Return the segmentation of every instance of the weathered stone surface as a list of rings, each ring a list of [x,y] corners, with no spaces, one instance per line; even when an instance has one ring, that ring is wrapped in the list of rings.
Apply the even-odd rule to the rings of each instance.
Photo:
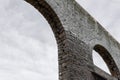
[[[98,77],[100,77],[101,73],[97,73],[99,70],[93,65],[92,56],[92,51],[93,49],[97,51],[103,58],[107,64],[111,72],[112,76],[102,76],[106,78],[104,79],[111,80],[117,80],[118,77],[120,80],[120,45],[104,28],[95,20],[79,5],[74,1],[76,0],[26,0],[27,2],[31,4],[41,13],[42,13],[51,26],[51,28],[52,28],[56,38],[58,46],[59,64],[59,79],[62,80],[91,80],[98,79],[93,77],[96,76],[92,73],[98,74]]]

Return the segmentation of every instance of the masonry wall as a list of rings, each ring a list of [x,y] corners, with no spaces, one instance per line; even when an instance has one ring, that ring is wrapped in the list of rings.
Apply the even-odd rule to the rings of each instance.
[[[41,13],[42,13],[51,26],[51,28],[52,28],[56,38],[58,46],[59,64],[59,79],[62,80],[107,80],[118,80],[118,77],[120,80],[120,45],[97,21],[93,18],[78,4],[77,4],[75,0],[26,0],[27,2],[31,4]],[[109,68],[110,71],[112,75],[111,76],[106,73],[95,66],[94,66],[92,58],[92,50],[96,50],[103,58]]]

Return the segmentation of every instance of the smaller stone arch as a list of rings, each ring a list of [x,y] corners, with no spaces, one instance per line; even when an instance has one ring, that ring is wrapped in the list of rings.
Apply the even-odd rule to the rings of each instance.
[[[98,44],[96,45],[95,45],[93,49],[97,52],[99,53],[99,54],[103,59],[107,65],[110,71],[112,76],[117,77],[119,76],[119,70],[114,60],[110,54],[107,49],[102,46]]]

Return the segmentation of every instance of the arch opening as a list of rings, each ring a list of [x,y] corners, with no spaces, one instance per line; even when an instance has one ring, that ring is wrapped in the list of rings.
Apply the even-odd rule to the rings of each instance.
[[[64,51],[63,45],[64,47],[65,44],[66,34],[62,24],[61,25],[61,20],[60,22],[59,18],[55,12],[49,4],[44,0],[25,0],[26,2],[30,4],[38,10],[44,17],[48,22],[49,23],[51,28],[53,32],[57,43],[58,49],[58,59],[61,58],[62,55],[61,55]],[[59,59],[58,63],[60,64],[58,65],[59,67],[58,71],[59,69],[59,79],[63,76],[61,74],[62,70],[60,65],[61,63]]]
[[[28,11],[28,5],[25,6],[23,2],[24,1],[21,1],[16,0],[12,1],[12,8],[15,10],[17,10],[16,13],[10,9],[11,5],[7,6],[6,9],[9,9],[12,20],[7,24],[15,27],[13,28],[9,27],[6,25],[7,27],[5,28],[4,26],[4,30],[8,28],[9,30],[6,30],[6,32],[8,31],[8,34],[4,34],[5,32],[1,30],[1,35],[3,35],[3,39],[7,40],[3,42],[7,43],[5,42],[10,43],[5,45],[1,42],[1,44],[3,44],[0,49],[6,51],[5,49],[7,48],[9,48],[10,44],[12,46],[11,49],[7,49],[8,50],[10,54],[7,57],[11,59],[11,57],[13,58],[11,61],[14,60],[12,64],[10,62],[8,68],[4,65],[8,63],[7,62],[5,59],[5,63],[1,64],[2,66],[3,64],[3,68],[9,69],[12,74],[10,74],[12,76],[8,79],[15,78],[17,79],[18,77],[22,80],[30,78],[28,79],[31,80],[36,80],[41,78],[40,71],[42,70],[38,70],[38,68],[43,68],[42,71],[44,78],[40,80],[57,80],[58,78],[58,59],[58,54],[56,55],[57,50],[56,50],[58,45],[57,44],[55,41],[55,38],[58,43],[60,42],[61,36],[58,35],[62,32],[63,32],[63,29],[59,21],[59,20],[53,11],[51,10],[46,9],[46,6],[48,9],[48,4],[44,2],[41,5],[39,9],[42,14],[47,20],[51,26],[49,26],[49,30],[51,31],[43,31],[43,28],[38,28],[38,26],[43,25],[45,25],[39,23],[39,18],[42,16],[39,14],[40,16],[34,16],[37,14],[38,15],[38,11],[36,14],[36,9],[32,14],[31,8],[29,12],[24,11],[21,15],[21,13],[19,14],[20,11],[22,11],[27,7]],[[47,54],[38,55],[40,51],[41,54],[40,44],[42,47],[46,47],[46,48],[42,48],[44,51],[49,53],[48,56],[46,56]],[[23,6],[22,9],[17,6],[19,6],[18,4],[14,5],[14,1],[16,2],[18,1],[19,2],[23,4],[19,4]],[[53,43],[50,41],[54,36],[51,32],[54,32],[55,35]],[[20,50],[24,50],[20,52],[22,53],[16,54],[16,53],[20,51],[16,48],[20,48]],[[57,72],[52,75],[55,77],[57,78],[51,78],[51,75],[53,72]],[[40,35],[41,35],[42,42],[41,43],[38,37]],[[50,74],[46,74],[44,70],[48,70],[50,73]],[[20,77],[18,76],[16,72],[18,70],[19,70],[20,76]],[[10,67],[9,66],[16,66],[16,68],[14,69]],[[49,43],[43,45],[43,43],[47,42],[48,39]],[[43,61],[43,57],[46,61],[46,65]],[[54,67],[55,69],[50,70],[50,67]],[[7,39],[9,40],[5,39],[4,35],[10,39]],[[8,78],[3,75],[1,78]],[[48,27],[48,24],[44,18],[44,20]],[[22,60],[20,61],[22,62],[17,62],[18,59]],[[0,55],[3,59],[4,58],[2,54]],[[26,22],[27,19],[28,20],[30,20],[30,22]],[[44,34],[48,35],[48,37],[44,36]],[[46,66],[47,67],[41,66],[39,65],[43,65],[42,64]],[[45,76],[47,75],[49,75],[47,79]],[[38,23],[36,24],[35,22],[34,24],[34,20]],[[29,17],[27,13],[31,13],[29,15]],[[18,20],[14,21],[14,18]],[[28,62],[28,64],[22,64],[25,63]],[[14,76],[14,73],[16,73],[16,76]],[[15,49],[16,52],[14,52],[14,47]],[[14,17],[14,14],[18,14],[16,15]],[[35,33],[37,32],[42,32],[40,33]],[[50,57],[55,57],[51,59]],[[26,69],[28,69],[24,71],[24,68]],[[36,3],[36,1],[34,0],[33,1]],[[56,54],[51,54],[51,53],[55,53]],[[46,60],[48,57],[48,63],[47,60]],[[17,67],[16,64],[19,64]],[[19,20],[18,18],[20,18],[20,22]],[[45,28],[46,25],[44,26],[43,27]],[[49,50],[48,48],[49,46],[50,48]],[[39,58],[41,55],[41,59]],[[35,73],[36,74],[33,74],[31,73]],[[42,0],[41,0],[41,4],[42,2]],[[9,16],[8,14],[7,18]],[[36,20],[37,17],[38,20]],[[51,35],[49,36],[49,33]],[[52,38],[50,37],[52,35]],[[14,40],[18,39],[17,40],[17,41]],[[29,56],[30,53],[31,56]],[[24,57],[27,56],[27,58]],[[10,60],[8,60],[9,63]],[[29,77],[32,76],[32,78]],[[34,19],[32,18],[35,17]],[[16,55],[17,57],[14,56]],[[55,65],[53,64],[56,63]],[[56,68],[57,65],[57,70]],[[30,16],[31,14],[31,18]],[[24,19],[26,20],[22,20]],[[25,21],[26,23],[24,23]],[[48,28],[45,29],[47,29],[48,30]],[[52,31],[51,29],[52,27]],[[27,40],[26,38],[27,36]],[[2,48],[6,48],[4,49]],[[29,54],[27,54],[28,52]],[[3,61],[2,59],[1,61]],[[22,61],[23,59],[23,63]],[[18,69],[20,68],[20,70]],[[14,71],[15,69],[16,71]],[[28,70],[28,72],[26,71]],[[9,75],[9,73],[7,74]],[[33,78],[34,75],[34,79]],[[21,17],[22,15],[22,18]],[[19,23],[21,24],[18,24]],[[24,25],[26,26],[23,26]],[[12,36],[9,36],[10,35]],[[16,46],[18,47],[15,47]],[[55,46],[57,47],[54,47]],[[11,55],[12,54],[14,55]],[[34,61],[35,60],[37,61]],[[35,65],[32,65],[33,64]],[[28,67],[30,68],[27,68]],[[27,77],[29,78],[26,78]]]
[[[93,50],[92,54],[93,58],[93,61],[94,65],[95,65],[101,69],[102,70],[111,75],[111,74],[106,64],[102,58],[99,54],[99,53],[94,50]]]
[[[119,77],[119,70],[115,62],[114,61],[114,60],[110,54],[107,50],[108,49],[106,49],[102,46],[98,44],[99,45],[95,45],[94,49],[94,53],[96,53],[97,52],[102,58],[106,64],[112,76],[117,77]]]

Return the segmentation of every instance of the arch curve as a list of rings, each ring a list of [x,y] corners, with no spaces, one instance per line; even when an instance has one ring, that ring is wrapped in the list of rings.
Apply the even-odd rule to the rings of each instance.
[[[56,39],[57,43],[57,44],[61,43],[61,39],[62,41],[65,37],[65,32],[63,27],[57,15],[48,3],[44,0],[24,0],[27,2],[32,5],[34,6],[32,7],[34,7],[43,15],[50,25],[52,29]]]
[[[112,75],[113,76],[118,77],[120,74],[119,70],[114,60],[110,54],[107,49],[102,46],[98,44],[94,46],[94,50],[99,53],[99,54],[103,59],[107,65]]]

